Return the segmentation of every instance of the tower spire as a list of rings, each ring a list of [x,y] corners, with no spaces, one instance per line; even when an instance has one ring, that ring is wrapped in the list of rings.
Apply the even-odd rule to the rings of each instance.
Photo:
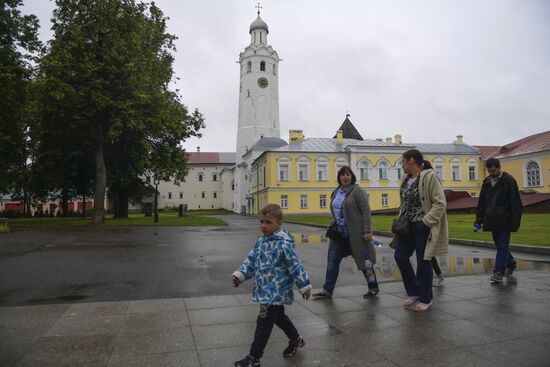
[[[254,6],[257,8],[257,13],[259,17],[260,14],[261,9],[264,9],[262,8],[264,7],[260,6],[260,2],[258,2],[257,5]]]

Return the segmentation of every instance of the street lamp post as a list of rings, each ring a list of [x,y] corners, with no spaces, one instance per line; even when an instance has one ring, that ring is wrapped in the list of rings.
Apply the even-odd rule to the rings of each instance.
[[[154,201],[154,206],[153,210],[154,212],[154,222],[155,224],[158,223],[158,186],[160,182],[160,181],[156,176],[154,179],[155,188]]]

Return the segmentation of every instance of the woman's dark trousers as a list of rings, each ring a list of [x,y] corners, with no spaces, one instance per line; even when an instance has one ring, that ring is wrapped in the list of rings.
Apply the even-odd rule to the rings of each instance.
[[[420,296],[420,302],[426,303],[430,303],[432,299],[432,290],[433,272],[431,260],[424,260],[424,254],[428,238],[430,234],[430,229],[421,221],[410,223],[409,230],[409,234],[398,236],[396,249],[394,257],[400,270],[406,291],[409,297]],[[417,269],[416,276],[409,258],[416,252],[417,264]]]

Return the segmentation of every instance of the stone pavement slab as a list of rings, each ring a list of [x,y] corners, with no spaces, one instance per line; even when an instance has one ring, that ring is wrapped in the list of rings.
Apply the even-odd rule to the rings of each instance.
[[[418,314],[402,306],[405,296],[401,282],[381,283],[381,293],[374,299],[363,299],[365,285],[336,287],[334,299],[306,301],[300,298],[286,311],[308,344],[294,358],[284,359],[281,352],[287,344],[286,335],[275,327],[262,362],[262,366],[365,366],[384,367],[407,366],[545,366],[550,358],[550,273],[546,271],[518,271],[518,284],[491,285],[486,275],[447,278],[443,287],[434,289],[434,308],[429,312]],[[11,307],[0,307],[0,363],[2,367],[42,366],[171,367],[230,366],[248,352],[255,328],[258,306],[251,302],[249,294],[109,302],[63,304]]]

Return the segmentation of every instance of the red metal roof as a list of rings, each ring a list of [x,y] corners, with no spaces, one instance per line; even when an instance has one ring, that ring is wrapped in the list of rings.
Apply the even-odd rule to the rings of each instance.
[[[498,152],[501,147],[499,146],[476,146],[478,145],[474,146],[480,150],[481,157],[483,161],[485,161],[493,156],[498,153]]]
[[[550,150],[550,131],[546,131],[541,133],[535,134],[505,145],[501,147],[499,151],[495,156],[498,157],[505,157],[518,155],[523,154],[534,153],[543,151]]]
[[[192,164],[216,164],[220,161],[218,152],[193,152],[191,153],[187,153],[187,163]]]
[[[187,153],[188,163],[191,164],[235,164],[235,153],[231,152],[191,152]]]

